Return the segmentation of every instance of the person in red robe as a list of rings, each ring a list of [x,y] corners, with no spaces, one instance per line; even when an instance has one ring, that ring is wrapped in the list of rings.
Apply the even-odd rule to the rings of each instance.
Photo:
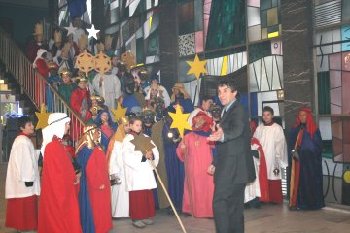
[[[182,211],[185,213],[191,214],[195,217],[213,217],[212,203],[214,192],[214,187],[213,176],[207,173],[207,169],[213,161],[213,155],[212,151],[215,145],[207,140],[207,138],[210,134],[213,123],[212,118],[203,112],[200,112],[192,118],[192,131],[185,135],[183,139],[177,148],[177,154],[180,160],[184,162],[185,168],[185,177],[183,201],[183,206]],[[206,192],[203,192],[203,188],[205,188]]]
[[[87,84],[88,80],[83,76],[77,78],[78,87],[74,89],[71,95],[70,99],[70,103],[71,107],[75,112],[78,116],[80,116],[82,121],[87,122],[92,116],[91,112],[90,111],[91,104],[90,97],[90,93],[87,87]],[[73,139],[74,140],[78,140],[83,131],[83,125],[79,123],[79,119],[77,119],[73,114],[72,116],[72,122],[71,135]]]
[[[37,55],[33,63],[33,67],[37,69],[38,73],[42,75],[42,77],[47,78],[48,78],[50,70],[46,60],[47,56],[47,50],[43,49],[39,49],[37,52]]]
[[[44,140],[42,145],[43,157],[42,188],[41,196],[39,206],[38,233],[61,233],[65,232],[74,233],[82,233],[79,214],[80,214],[78,202],[78,198],[76,192],[76,187],[79,183],[79,179],[74,170],[70,156],[66,151],[62,141],[63,136],[68,132],[69,128],[70,118],[64,113],[52,113],[49,117],[48,122],[48,126],[42,130]]]
[[[79,197],[79,201],[81,208],[81,219],[83,230],[83,232],[107,233],[112,228],[111,203],[111,193],[108,169],[107,160],[105,155],[100,145],[101,137],[101,130],[95,125],[89,125],[84,127],[84,133],[77,146],[77,161],[81,167],[83,175],[81,181],[81,187]]]
[[[91,118],[91,114],[89,110],[90,108],[90,92],[87,87],[87,84],[88,80],[84,77],[82,76],[77,78],[78,88],[75,89],[72,93],[70,101],[72,109],[81,116],[84,121],[86,121],[90,119]]]

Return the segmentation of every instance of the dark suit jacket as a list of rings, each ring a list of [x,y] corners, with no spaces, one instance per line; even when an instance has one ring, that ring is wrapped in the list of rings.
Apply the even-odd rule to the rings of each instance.
[[[217,157],[215,163],[216,168],[214,175],[214,183],[236,184],[253,182],[256,177],[253,158],[250,152],[251,148],[250,144],[251,136],[249,125],[249,119],[242,106],[238,101],[235,101],[223,116],[220,125],[224,132],[224,142],[217,142]]]

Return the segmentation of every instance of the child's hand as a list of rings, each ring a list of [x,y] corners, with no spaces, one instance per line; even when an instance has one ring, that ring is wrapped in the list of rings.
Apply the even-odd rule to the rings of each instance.
[[[148,150],[150,151],[146,151],[145,157],[148,159],[152,160],[153,158],[153,154],[152,150]]]

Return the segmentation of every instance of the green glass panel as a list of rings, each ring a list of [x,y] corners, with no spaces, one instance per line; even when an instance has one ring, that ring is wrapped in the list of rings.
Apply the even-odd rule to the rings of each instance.
[[[265,10],[266,11],[261,11],[261,26],[262,28],[267,27],[267,11]]]
[[[331,113],[330,106],[331,108],[330,99],[330,72],[328,71],[326,72],[320,72],[317,74],[318,78],[318,100],[319,114],[329,114]]]
[[[274,32],[279,31],[279,25],[275,25],[275,26],[268,27],[267,29],[267,33],[271,33]]]
[[[140,39],[136,39],[136,56],[137,64],[145,62],[144,61],[144,39],[142,38],[138,38]]]
[[[266,41],[261,43],[255,44],[253,44],[249,46],[249,59],[250,63],[251,63],[264,57],[272,55],[271,54],[271,43],[270,41]]]
[[[261,10],[265,10],[271,8],[272,6],[271,0],[261,0]]]
[[[274,7],[278,6],[278,0],[272,0],[272,7]]]
[[[159,45],[158,38],[158,31],[153,32],[151,35],[150,35],[148,39],[147,56],[150,56],[159,54],[158,51],[158,46],[159,48],[158,43]]]
[[[244,44],[246,39],[246,17],[245,13],[246,11],[245,0],[222,0],[220,1],[212,1],[210,17],[207,36],[206,47],[207,50],[229,47],[231,46]]]
[[[194,0],[194,31],[199,31],[203,30],[203,0]]]

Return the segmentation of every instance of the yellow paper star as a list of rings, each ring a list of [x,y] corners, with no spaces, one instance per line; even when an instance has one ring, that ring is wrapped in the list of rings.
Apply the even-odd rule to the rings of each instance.
[[[119,101],[117,104],[117,108],[115,109],[113,109],[111,110],[113,114],[115,122],[117,122],[120,118],[125,116],[127,109],[128,108],[124,108],[120,105]]]
[[[176,113],[170,113],[169,111],[169,114],[172,119],[173,120],[171,125],[170,128],[177,128],[179,132],[181,137],[183,137],[185,129],[191,130],[192,128],[190,124],[188,123],[188,119],[190,114],[185,114],[183,113],[180,105],[177,105],[176,108]]]
[[[46,110],[46,108],[45,104],[41,104],[41,107],[40,112],[35,112],[36,115],[38,119],[38,124],[37,122],[36,129],[38,129],[45,128],[48,124],[48,120],[50,113],[49,114]]]
[[[200,78],[200,74],[206,74],[207,72],[205,66],[207,61],[205,60],[200,61],[196,53],[194,60],[192,61],[187,61],[190,67],[190,69],[187,74],[190,75],[190,74],[194,74],[197,80],[198,79]]]

